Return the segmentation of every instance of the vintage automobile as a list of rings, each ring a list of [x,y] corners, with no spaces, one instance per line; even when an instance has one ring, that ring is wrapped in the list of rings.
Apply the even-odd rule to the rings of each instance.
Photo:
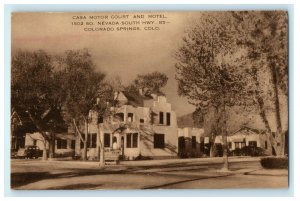
[[[17,154],[18,150],[16,149],[11,149],[10,154],[11,152],[11,156],[12,160],[13,158],[17,158]]]
[[[17,158],[36,158],[36,159],[40,157],[41,155],[42,157],[42,150],[40,150],[38,146],[28,146],[25,148],[20,148],[17,153]]]

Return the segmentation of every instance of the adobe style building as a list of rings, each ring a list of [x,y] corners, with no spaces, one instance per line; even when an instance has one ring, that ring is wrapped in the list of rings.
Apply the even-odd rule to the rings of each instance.
[[[170,158],[177,157],[178,150],[177,147],[178,142],[177,131],[177,121],[175,112],[172,109],[165,96],[160,96],[152,95],[152,97],[144,98],[140,103],[134,102],[122,92],[117,92],[114,97],[118,100],[118,106],[111,108],[112,117],[104,119],[98,116],[97,112],[91,111],[91,121],[88,127],[88,150],[87,154],[89,159],[97,159],[99,153],[98,146],[100,142],[99,138],[101,131],[104,137],[103,142],[106,150],[118,149],[122,158],[126,160],[133,160],[138,157],[157,158]],[[83,150],[83,145],[80,141],[80,137],[77,137],[75,152],[79,155]]]
[[[209,137],[205,136],[204,130],[201,128],[191,128],[188,127],[184,128],[178,128],[178,136],[179,144],[178,142],[179,155],[186,157],[200,157],[209,155],[209,150],[210,146],[209,141]],[[266,155],[272,155],[272,147],[270,142],[267,136],[264,131],[251,128],[247,127],[243,127],[228,135],[227,138],[228,147],[229,151],[233,151],[237,149],[241,149],[245,147],[258,147],[264,150]],[[217,135],[214,142],[216,149],[222,149],[223,141],[221,135]]]
[[[101,132],[104,136],[103,143],[106,151],[113,150],[120,150],[121,157],[126,160],[133,160],[138,157],[157,158],[173,158],[177,157],[178,150],[177,121],[176,114],[172,109],[165,96],[152,94],[151,97],[143,97],[142,101],[136,102],[122,92],[117,92],[114,97],[118,100],[118,105],[111,108],[111,116],[104,119],[98,115],[95,111],[90,111],[90,123],[88,124],[87,149],[87,153],[88,159],[93,160],[98,159]],[[80,155],[83,151],[83,144],[79,136],[75,134],[74,129],[69,128],[68,133],[55,134],[55,144],[54,148],[56,156],[67,156]],[[27,133],[24,137],[24,147],[32,145],[36,145],[41,149],[43,149],[42,137],[40,133]],[[49,145],[47,142],[47,149],[49,149]]]
[[[203,128],[191,128],[193,127],[178,128],[176,114],[172,109],[171,105],[163,95],[139,96],[139,101],[124,92],[117,92],[115,95],[116,105],[110,108],[110,114],[108,118],[103,118],[94,111],[90,111],[90,121],[87,128],[81,128],[88,130],[87,141],[87,155],[89,160],[98,160],[100,149],[100,144],[102,141],[106,152],[114,150],[118,150],[120,157],[125,160],[133,160],[140,157],[148,159],[170,158],[183,157],[208,157],[211,144],[209,136],[206,136]],[[228,135],[227,138],[229,151],[240,149],[246,146],[263,148],[268,156],[272,154],[272,148],[269,140],[264,132],[259,130],[247,127],[242,128]],[[83,149],[83,143],[80,138],[70,126],[68,132],[57,134],[55,136],[55,156],[67,156],[82,155]],[[23,148],[30,145],[36,145],[43,150],[42,136],[38,133],[31,132],[27,134],[20,140],[16,141],[13,135],[11,140],[13,146]],[[222,150],[222,136],[218,135],[215,139],[215,146]],[[16,134],[20,130],[14,129]],[[100,141],[100,136],[104,137]],[[46,148],[49,149],[48,143]],[[20,123],[15,125],[21,125]]]
[[[180,156],[183,157],[200,157],[204,155],[205,149],[205,143],[209,143],[209,137],[205,137],[204,134],[204,129],[202,128],[198,128],[187,127],[183,128],[178,128],[178,151]]]

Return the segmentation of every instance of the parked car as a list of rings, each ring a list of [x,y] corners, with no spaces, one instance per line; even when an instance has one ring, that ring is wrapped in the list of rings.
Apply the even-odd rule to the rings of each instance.
[[[17,157],[20,158],[37,158],[41,156],[42,156],[42,150],[40,150],[38,146],[28,146],[25,148],[20,148],[17,153]]]
[[[13,158],[17,158],[17,151],[18,153],[17,149],[11,149],[11,153],[10,151],[11,155],[12,160]]]

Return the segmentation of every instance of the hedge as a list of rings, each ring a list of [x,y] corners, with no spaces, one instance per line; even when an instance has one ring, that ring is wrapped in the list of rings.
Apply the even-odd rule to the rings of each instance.
[[[263,167],[267,169],[288,169],[288,157],[264,157],[266,158],[261,158],[260,162],[262,166]]]

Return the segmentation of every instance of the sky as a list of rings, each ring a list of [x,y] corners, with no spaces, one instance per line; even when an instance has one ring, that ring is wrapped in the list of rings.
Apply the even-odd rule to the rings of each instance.
[[[98,70],[106,73],[108,79],[121,78],[123,84],[127,85],[139,74],[144,74],[156,71],[164,73],[168,76],[168,83],[162,90],[166,95],[168,100],[172,105],[172,109],[176,112],[177,116],[181,116],[193,112],[195,107],[189,104],[186,98],[177,96],[177,82],[175,79],[175,64],[176,62],[175,53],[181,45],[182,39],[186,30],[192,27],[201,17],[202,12],[172,12],[110,13],[105,13],[12,13],[11,43],[12,51],[19,49],[26,50],[37,50],[42,49],[52,54],[60,54],[67,50],[74,50],[86,48],[90,51],[93,60]],[[287,127],[287,102],[281,101],[284,106],[282,113],[284,127]],[[118,28],[139,28],[139,31],[118,31]],[[104,28],[114,28],[114,31],[103,31]],[[232,122],[238,122],[239,115],[234,115],[235,120]],[[274,119],[274,113],[272,112],[269,117]],[[160,29],[158,30],[144,30],[147,29]],[[247,117],[251,115],[246,112]],[[260,118],[253,118],[260,121]],[[270,127],[275,127],[275,124]]]
[[[191,26],[200,16],[201,12],[168,12],[152,13],[147,13],[12,13],[11,43],[12,51],[19,49],[26,50],[37,50],[41,49],[53,54],[59,54],[67,50],[73,50],[87,48],[90,52],[98,70],[104,71],[109,79],[113,79],[118,75],[125,85],[129,83],[135,78],[137,74],[143,74],[155,71],[159,71],[166,74],[169,77],[167,85],[162,89],[166,94],[168,100],[172,105],[173,110],[180,116],[194,111],[195,107],[189,104],[186,98],[177,96],[177,82],[175,79],[175,65],[176,61],[174,54],[179,47],[185,30]],[[117,31],[117,27],[139,27],[140,31]],[[115,31],[103,31],[103,28],[113,27]],[[145,28],[150,29],[158,28],[160,30],[145,30]],[[92,29],[97,31],[85,31],[85,29]],[[118,21],[118,25],[110,25]],[[92,21],[93,25],[86,25]],[[102,27],[102,31],[98,30]]]

